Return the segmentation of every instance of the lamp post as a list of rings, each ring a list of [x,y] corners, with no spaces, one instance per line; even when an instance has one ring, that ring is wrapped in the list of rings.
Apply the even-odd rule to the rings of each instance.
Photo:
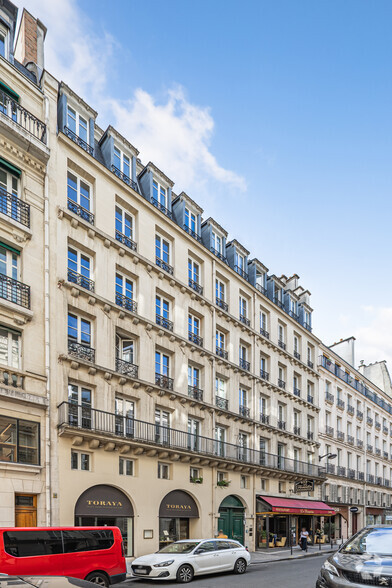
[[[327,460],[327,466],[328,464],[328,460],[333,459],[335,459],[337,456],[338,455],[330,452],[327,453],[321,456],[319,456],[319,463],[322,459],[326,458]],[[331,523],[329,523],[328,528],[328,539],[330,543],[331,541]],[[319,539],[319,551],[321,551],[321,536]]]

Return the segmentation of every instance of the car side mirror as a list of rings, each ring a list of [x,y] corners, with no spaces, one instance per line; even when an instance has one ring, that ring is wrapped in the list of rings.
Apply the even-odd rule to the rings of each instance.
[[[206,551],[200,548],[198,549],[196,549],[194,553],[195,553],[195,555],[201,554],[205,552]]]

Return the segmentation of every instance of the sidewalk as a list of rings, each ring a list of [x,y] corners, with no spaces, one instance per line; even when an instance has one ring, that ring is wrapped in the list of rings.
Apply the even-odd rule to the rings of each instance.
[[[290,547],[259,550],[251,553],[251,564],[268,563],[278,561],[282,561],[316,556],[324,554],[326,555],[335,552],[339,546],[326,544],[322,544],[320,549],[319,545],[314,545],[308,546],[308,550],[305,554],[298,545],[293,546],[293,555],[291,555]]]

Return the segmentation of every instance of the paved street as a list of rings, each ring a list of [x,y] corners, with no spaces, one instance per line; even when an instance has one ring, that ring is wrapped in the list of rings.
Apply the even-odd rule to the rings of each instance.
[[[315,584],[319,569],[326,558],[325,555],[296,560],[277,562],[266,564],[251,564],[244,576],[237,576],[233,574],[227,574],[204,576],[196,579],[189,585],[196,588],[237,587],[241,585],[247,588],[258,588],[262,587],[281,588],[298,588],[299,584],[302,588],[315,588]],[[133,579],[117,585],[116,588],[125,588],[133,584],[132,588],[135,588],[135,584],[140,584],[140,588],[146,588],[150,586],[169,587],[175,587],[177,584],[173,582],[156,581],[152,582],[147,580],[139,579]]]

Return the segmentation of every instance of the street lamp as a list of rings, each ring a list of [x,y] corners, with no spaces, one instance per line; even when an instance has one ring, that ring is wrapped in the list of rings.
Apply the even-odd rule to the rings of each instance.
[[[326,454],[322,456],[319,456],[319,461],[322,461],[320,460],[324,458],[331,459],[335,459],[337,456],[337,454],[329,453]]]

